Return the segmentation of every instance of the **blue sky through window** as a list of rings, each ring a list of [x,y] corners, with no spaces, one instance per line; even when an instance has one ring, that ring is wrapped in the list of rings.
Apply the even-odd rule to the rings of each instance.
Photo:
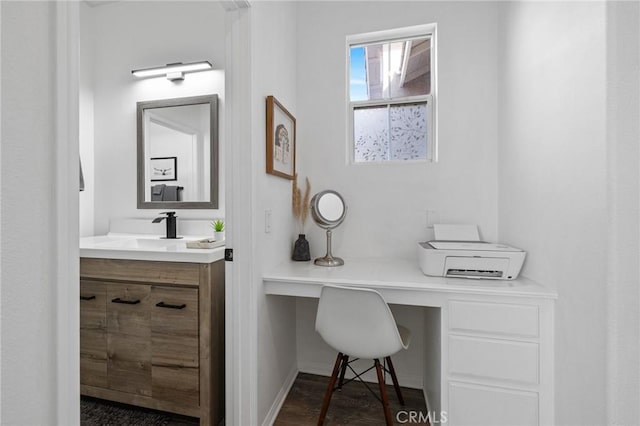
[[[352,47],[350,50],[350,101],[357,101],[368,100],[365,59],[365,47]]]

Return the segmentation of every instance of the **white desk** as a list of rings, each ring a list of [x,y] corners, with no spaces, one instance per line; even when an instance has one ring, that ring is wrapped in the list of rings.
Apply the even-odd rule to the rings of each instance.
[[[422,274],[416,262],[396,259],[345,259],[345,266],[332,268],[314,266],[312,262],[287,262],[263,275],[265,293],[271,295],[318,298],[323,284],[361,286],[378,290],[388,303],[436,308],[425,310],[425,337],[430,344],[424,354],[425,368],[423,387],[431,411],[447,413],[448,425],[506,425],[554,425],[554,397],[553,374],[554,366],[553,331],[555,292],[527,279],[508,281],[429,277]]]

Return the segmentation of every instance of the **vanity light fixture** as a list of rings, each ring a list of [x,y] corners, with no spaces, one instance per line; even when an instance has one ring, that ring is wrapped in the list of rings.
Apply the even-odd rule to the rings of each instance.
[[[180,62],[168,64],[164,66],[136,70],[132,70],[133,75],[141,78],[158,76],[162,75],[166,75],[166,78],[172,81],[183,80],[184,78],[184,74],[190,72],[202,71],[212,69],[212,64],[207,61],[201,61],[184,64]]]

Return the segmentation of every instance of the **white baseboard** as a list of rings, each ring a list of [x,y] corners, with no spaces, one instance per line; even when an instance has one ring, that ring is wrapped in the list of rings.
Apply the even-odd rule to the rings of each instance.
[[[299,372],[330,377],[332,366],[334,365],[329,365],[322,363],[306,362],[300,363],[299,361],[298,368]],[[414,375],[404,375],[397,374],[398,379],[400,386],[415,389],[423,390],[422,378]],[[362,376],[364,381],[373,383],[377,383],[377,376],[373,370]],[[387,385],[393,385],[391,377],[387,374]],[[346,377],[351,377],[351,374],[347,374]]]
[[[423,394],[427,409],[427,410],[429,413],[433,412],[432,407],[430,403],[426,389],[423,389]]]
[[[294,366],[285,380],[282,387],[278,393],[270,409],[266,415],[262,423],[262,426],[272,426],[275,421],[280,410],[285,401],[288,394],[290,390],[293,385],[298,374],[298,368]]]

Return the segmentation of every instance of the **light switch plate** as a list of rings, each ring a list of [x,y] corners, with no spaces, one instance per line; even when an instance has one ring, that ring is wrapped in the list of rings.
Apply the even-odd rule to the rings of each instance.
[[[268,209],[266,209],[265,212],[265,233],[271,233],[272,223],[272,210]]]

